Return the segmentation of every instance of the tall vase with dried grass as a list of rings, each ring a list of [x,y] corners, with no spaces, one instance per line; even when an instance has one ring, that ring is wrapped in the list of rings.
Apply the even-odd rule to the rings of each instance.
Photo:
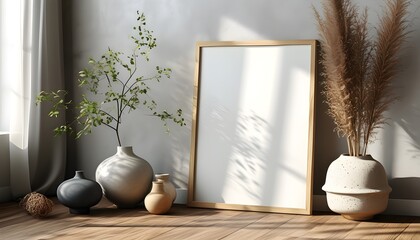
[[[358,220],[369,218],[386,209],[390,190],[383,166],[367,154],[367,148],[377,130],[382,127],[386,120],[384,113],[396,98],[392,91],[392,83],[398,72],[399,52],[407,36],[407,23],[406,18],[409,0],[388,0],[383,16],[380,20],[375,37],[370,35],[368,20],[367,8],[361,14],[358,7],[349,0],[326,0],[323,5],[324,17],[315,9],[315,14],[321,39],[321,53],[323,69],[323,74],[325,78],[324,95],[329,108],[328,113],[336,124],[336,132],[341,136],[347,138],[348,154],[341,156],[330,165],[327,174],[326,182],[323,188],[327,193],[328,206],[334,211],[341,213],[345,217]],[[364,161],[349,161],[349,159],[356,159]],[[350,170],[360,168],[359,171]],[[339,200],[345,202],[335,203]]]

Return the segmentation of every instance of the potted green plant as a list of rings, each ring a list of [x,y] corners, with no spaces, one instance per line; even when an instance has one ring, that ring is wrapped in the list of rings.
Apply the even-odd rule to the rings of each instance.
[[[90,58],[87,67],[79,72],[79,87],[83,88],[83,93],[80,102],[76,103],[72,100],[67,99],[68,95],[66,90],[60,90],[48,92],[43,91],[38,95],[36,100],[37,104],[46,102],[50,102],[49,117],[57,117],[67,111],[73,111],[68,116],[75,116],[71,120],[55,128],[54,132],[59,135],[65,133],[74,134],[76,138],[91,133],[93,128],[100,126],[105,126],[114,131],[118,145],[116,154],[102,162],[96,170],[96,179],[100,184],[106,197],[120,207],[134,207],[143,200],[150,190],[153,178],[153,171],[149,163],[134,154],[131,146],[122,146],[120,134],[121,126],[127,114],[141,108],[150,111],[150,115],[162,120],[164,125],[168,131],[167,122],[171,121],[181,126],[185,125],[182,110],[178,109],[175,113],[157,110],[157,102],[149,96],[150,89],[149,82],[159,82],[163,78],[170,78],[171,68],[154,67],[155,73],[150,76],[141,76],[139,65],[149,63],[151,50],[156,47],[156,39],[151,31],[146,28],[146,16],[137,11],[137,24],[133,28],[135,32],[131,37],[134,47],[131,53],[127,54],[108,48],[99,59]]]
[[[381,19],[374,40],[369,34],[367,18],[367,10],[360,14],[357,7],[349,0],[326,0],[323,6],[324,18],[315,10],[319,30],[321,38],[321,50],[324,80],[324,95],[329,108],[328,113],[334,121],[339,135],[347,138],[348,154],[343,154],[329,166],[323,190],[327,192],[327,201],[330,209],[349,219],[361,220],[370,218],[386,209],[390,190],[385,171],[382,165],[367,153],[368,144],[372,142],[377,129],[381,128],[385,121],[384,113],[390,105],[396,99],[392,91],[392,82],[398,71],[399,51],[406,38],[407,23],[405,18],[408,4],[406,0],[390,0]]]

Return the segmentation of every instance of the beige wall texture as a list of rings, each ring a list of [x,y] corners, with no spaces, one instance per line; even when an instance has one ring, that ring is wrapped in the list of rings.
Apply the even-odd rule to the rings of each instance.
[[[78,71],[86,65],[88,57],[97,57],[109,46],[115,50],[128,51],[132,48],[129,39],[136,16],[136,9],[146,14],[149,29],[153,29],[158,41],[158,47],[152,55],[152,65],[144,68],[146,72],[156,64],[173,68],[173,78],[154,87],[152,94],[159,102],[169,110],[184,109],[188,126],[181,128],[173,125],[171,135],[165,134],[160,122],[144,115],[144,111],[135,112],[126,118],[123,127],[123,141],[133,146],[136,153],[150,162],[156,172],[165,172],[170,173],[175,184],[179,187],[187,187],[190,155],[190,144],[195,52],[195,43],[199,41],[266,40],[319,39],[312,7],[320,9],[321,1],[295,0],[258,0],[123,0],[119,1],[107,0],[63,0],[65,63],[65,74],[67,85],[77,96],[80,92],[76,82]],[[395,91],[400,97],[387,113],[389,119],[388,124],[376,136],[377,140],[369,149],[370,153],[385,166],[391,185],[394,189],[390,198],[399,199],[420,200],[420,43],[420,1],[411,1],[409,19],[410,37],[407,41],[402,64],[403,71],[395,80]],[[328,164],[346,150],[344,140],[337,137],[333,130],[334,126],[331,120],[326,114],[326,108],[318,87],[317,94],[314,170],[314,195],[323,195],[322,187]],[[83,169],[88,177],[93,178],[96,167],[102,160],[116,152],[116,142],[113,132],[105,128],[94,129],[94,133],[77,141],[69,140],[68,175],[73,176],[72,170]],[[362,8],[367,6],[371,28],[375,27],[384,7],[384,1],[371,0],[367,1],[359,0],[355,2]],[[318,85],[323,80],[319,76]]]

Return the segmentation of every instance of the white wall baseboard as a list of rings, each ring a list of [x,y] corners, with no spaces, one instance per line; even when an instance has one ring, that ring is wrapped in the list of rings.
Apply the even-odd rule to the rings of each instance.
[[[187,204],[187,189],[183,188],[176,188],[176,194],[177,194],[176,198],[174,202],[176,204]]]
[[[389,199],[388,204],[388,206],[386,210],[383,214],[393,215],[414,216],[420,216],[420,200],[395,199]],[[314,195],[313,198],[313,210],[316,211],[331,211],[328,207],[326,197],[325,195]]]
[[[383,214],[393,215],[416,216],[420,216],[420,200],[393,199],[389,199],[387,210]],[[328,208],[326,197],[325,195],[313,195],[313,210],[316,211],[328,212],[332,211]],[[187,204],[187,189],[181,188],[183,189],[177,189],[177,197],[174,203],[181,204]]]

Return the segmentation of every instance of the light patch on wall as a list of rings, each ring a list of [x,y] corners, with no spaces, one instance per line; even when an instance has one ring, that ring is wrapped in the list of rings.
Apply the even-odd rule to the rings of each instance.
[[[245,40],[260,39],[264,39],[265,37],[254,30],[230,18],[226,17],[222,17],[220,21],[219,36],[219,40]]]
[[[417,143],[413,140],[409,133],[399,124],[393,124],[395,133],[395,140],[394,151],[392,175],[393,178],[406,177],[419,177],[418,169],[420,169],[420,154]]]
[[[420,169],[420,154],[419,143],[411,136],[410,129],[405,126],[407,124],[402,118],[397,121],[393,121],[389,120],[387,124],[377,131],[377,133],[374,137],[375,141],[368,146],[368,154],[370,154],[378,161],[382,163],[386,170],[387,175],[389,179],[409,177],[418,177],[418,169]]]

